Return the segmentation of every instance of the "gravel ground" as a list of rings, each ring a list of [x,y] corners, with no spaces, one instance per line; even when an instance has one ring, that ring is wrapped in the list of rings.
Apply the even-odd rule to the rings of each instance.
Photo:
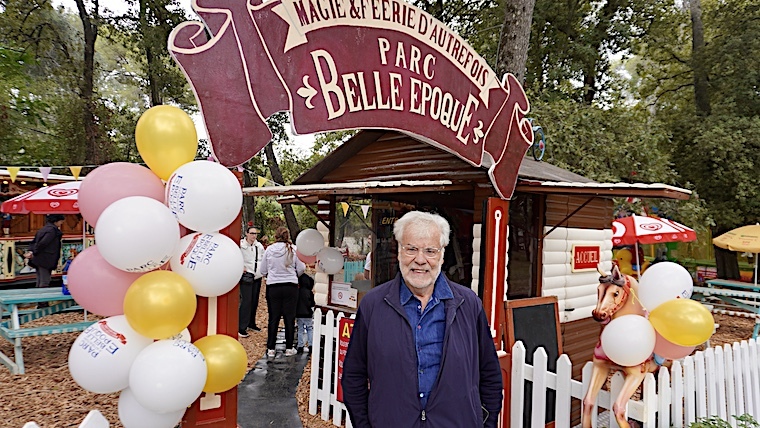
[[[91,409],[99,409],[114,427],[123,427],[118,421],[117,403],[119,394],[93,394],[82,389],[73,380],[68,372],[67,363],[69,349],[78,334],[71,333],[23,339],[26,375],[11,375],[5,366],[0,366],[0,420],[3,427],[22,427],[26,422],[34,421],[43,428],[66,427],[76,427]],[[720,326],[710,341],[713,346],[750,338],[754,324],[753,320],[716,314],[715,319]],[[324,428],[333,427],[332,422],[322,421],[318,415],[308,415],[308,386],[311,370],[308,364],[296,393],[302,424],[308,428]],[[240,341],[248,353],[248,367],[252,367],[265,350],[266,331],[253,333]],[[82,313],[56,314],[43,320],[35,320],[35,325],[81,321]],[[257,316],[258,326],[266,326],[266,310],[263,295]],[[0,351],[11,355],[13,347],[5,340],[0,340]]]

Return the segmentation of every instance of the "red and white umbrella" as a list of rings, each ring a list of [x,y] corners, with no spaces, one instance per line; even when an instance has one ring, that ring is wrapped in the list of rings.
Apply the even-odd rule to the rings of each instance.
[[[0,211],[12,214],[26,214],[30,213],[49,214],[79,214],[78,199],[78,194],[81,181],[73,181],[40,188],[23,194],[3,202],[0,206]]]
[[[697,239],[696,232],[690,228],[674,221],[662,218],[658,218],[632,215],[632,216],[621,218],[612,222],[613,236],[612,240],[613,246],[634,245],[635,249],[636,265],[641,266],[639,258],[638,247],[639,244],[651,244],[673,242],[690,242]],[[639,271],[637,271],[637,276],[640,276]]]
[[[690,242],[697,239],[696,233],[693,229],[671,220],[660,218],[633,215],[633,216],[621,218],[612,222],[613,236],[612,241],[614,246],[645,244],[651,244],[671,242]]]

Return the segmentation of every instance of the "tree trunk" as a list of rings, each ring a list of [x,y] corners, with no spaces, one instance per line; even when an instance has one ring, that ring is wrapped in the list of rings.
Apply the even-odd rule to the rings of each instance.
[[[598,15],[597,23],[593,28],[593,37],[590,42],[589,50],[594,52],[593,56],[589,55],[585,61],[584,70],[584,92],[583,96],[584,104],[591,105],[595,98],[597,91],[597,83],[596,76],[606,72],[607,63],[603,58],[604,53],[602,48],[604,41],[608,39],[608,31],[617,12],[622,6],[620,0],[608,0],[601,9]]]
[[[259,227],[260,230],[262,225],[256,224],[255,213],[255,198],[252,196],[244,196],[243,201],[243,213],[242,217],[243,225],[244,230],[250,224]],[[253,187],[254,185],[251,175],[248,171],[243,171],[243,187]]]
[[[714,250],[717,270],[717,277],[722,279],[739,280],[741,276],[738,265],[737,253],[734,251],[727,250],[714,246]]]
[[[144,51],[147,67],[147,76],[148,88],[150,96],[150,105],[154,106],[163,104],[159,86],[155,77],[156,61],[152,48],[151,41],[149,35],[152,30],[148,22],[148,17],[149,9],[147,4],[147,0],[140,0],[139,5],[139,21],[142,34],[142,44]]]
[[[264,149],[272,179],[277,183],[284,183],[284,179],[280,170],[274,151],[272,142],[268,143]],[[283,204],[282,206],[287,226],[292,237],[294,238],[301,232],[291,205],[289,204]]]
[[[91,18],[85,7],[83,0],[76,0],[79,16],[83,26],[84,40],[84,55],[83,74],[80,84],[80,97],[83,102],[83,118],[85,130],[85,163],[97,165],[104,163],[105,159],[103,148],[99,141],[98,130],[95,120],[94,87],[94,61],[95,45],[98,34],[98,27],[95,22],[98,18],[98,0],[93,0],[93,14]]]
[[[704,38],[704,30],[702,21],[701,0],[689,0],[689,4],[692,24],[692,67],[694,75],[694,85],[696,109],[696,114],[701,117],[705,117],[711,115],[711,107],[707,69],[704,58],[705,43]]]
[[[737,253],[734,251],[723,249],[713,245],[717,271],[717,277],[723,279],[729,279],[736,280],[740,279],[740,273],[738,264]],[[712,236],[717,237],[730,230],[725,228],[717,228],[712,230]]]
[[[533,12],[536,0],[505,0],[505,15],[499,43],[500,47],[498,54],[496,72],[502,75],[506,73],[512,73],[520,83],[524,85],[528,49],[530,36]]]

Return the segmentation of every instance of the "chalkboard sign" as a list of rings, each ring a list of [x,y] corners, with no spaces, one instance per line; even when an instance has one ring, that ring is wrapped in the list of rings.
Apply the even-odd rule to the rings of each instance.
[[[506,331],[508,350],[518,341],[522,341],[526,350],[526,363],[533,365],[533,352],[543,346],[548,357],[547,366],[549,371],[556,373],[556,361],[562,353],[562,345],[557,298],[553,296],[509,300],[507,304],[507,333]],[[525,404],[523,418],[523,426],[531,426],[532,382],[525,382]],[[547,390],[545,424],[553,424],[554,419],[555,391]]]

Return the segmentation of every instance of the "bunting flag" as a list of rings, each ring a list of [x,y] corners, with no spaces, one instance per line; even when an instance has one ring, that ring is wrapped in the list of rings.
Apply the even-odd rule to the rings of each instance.
[[[15,182],[17,175],[20,170],[20,167],[7,167],[7,170],[10,176],[11,180],[11,182]]]
[[[370,206],[368,205],[360,205],[362,212],[365,219],[367,217]]]
[[[349,204],[345,202],[341,202],[340,204],[343,211],[344,217],[348,215],[347,214],[349,209]]]
[[[261,176],[257,176],[257,186],[260,187],[264,187],[268,180],[264,177]]]
[[[75,179],[77,181],[81,172],[82,166],[70,166],[69,168],[71,172]]]
[[[39,167],[39,170],[42,176],[44,182],[47,182],[48,175],[50,174],[52,168],[50,167]]]

